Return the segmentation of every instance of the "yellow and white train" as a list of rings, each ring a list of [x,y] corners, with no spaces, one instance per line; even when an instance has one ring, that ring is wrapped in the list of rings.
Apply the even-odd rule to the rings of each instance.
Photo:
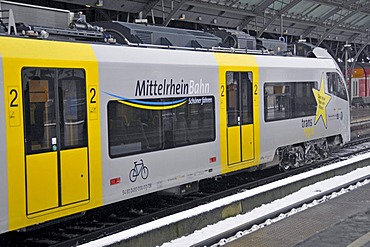
[[[180,193],[196,186],[199,180],[237,171],[278,165],[285,169],[308,162],[314,155],[324,157],[331,145],[339,145],[350,140],[350,126],[348,96],[342,74],[333,59],[322,49],[315,49],[316,58],[288,57],[132,47],[128,46],[52,41],[5,36],[0,36],[0,137],[0,233],[19,229],[149,193],[168,189]]]

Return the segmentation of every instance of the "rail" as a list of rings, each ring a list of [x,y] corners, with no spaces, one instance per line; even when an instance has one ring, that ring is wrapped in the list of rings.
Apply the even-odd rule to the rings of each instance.
[[[191,245],[190,247],[216,246],[222,246],[216,243],[220,243],[220,240],[227,239],[236,235],[239,231],[239,233],[251,228],[256,225],[262,224],[270,219],[276,218],[281,215],[285,214],[293,209],[297,208],[302,207],[302,205],[309,204],[314,201],[318,201],[324,197],[327,196],[327,197],[333,193],[341,191],[341,190],[357,184],[370,179],[370,175],[367,174],[350,182],[348,182],[339,185],[334,188],[321,192],[316,195],[305,198],[299,201],[287,206],[267,214],[251,221],[245,223],[233,228],[226,230],[226,231],[199,242]]]

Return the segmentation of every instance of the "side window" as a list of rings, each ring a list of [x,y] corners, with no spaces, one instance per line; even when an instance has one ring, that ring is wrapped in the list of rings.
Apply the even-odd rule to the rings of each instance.
[[[196,97],[199,103],[201,98],[201,103],[193,104],[186,106],[188,114],[187,118],[186,118],[189,123],[189,140],[191,144],[209,142],[215,140],[215,132],[216,134],[215,125],[215,106],[214,97],[210,97],[204,96],[206,97]]]
[[[266,84],[264,89],[265,97],[265,120],[267,121],[291,118],[291,89],[290,85],[286,84],[278,84],[276,85]]]
[[[344,82],[338,73],[334,72],[329,72],[325,75],[327,75],[328,91],[329,93],[334,95],[345,100],[348,100],[347,96],[347,92],[346,87]]]
[[[316,104],[317,106],[316,100],[313,94],[313,88],[317,88],[317,83],[311,82],[298,82],[300,83],[295,83],[295,91],[293,99],[294,99],[293,106],[293,117],[302,117],[306,116],[315,115],[316,113]]]
[[[314,97],[312,89],[317,87],[317,82],[289,82],[285,83],[266,83],[264,87],[264,100],[265,106],[264,110],[265,116],[265,121],[271,121],[295,118],[307,116],[314,115],[316,111],[316,101]]]
[[[162,131],[163,127],[160,111],[153,111],[141,109],[126,105],[119,101],[110,101],[108,104],[108,129],[109,149],[111,157],[123,156],[136,153],[140,153],[148,151],[150,149],[155,150],[161,149],[163,144],[163,135]]]
[[[112,101],[108,102],[108,130],[109,148],[110,158],[119,157],[158,150],[167,149],[194,144],[215,141],[215,120],[214,97],[204,97],[194,97],[190,98],[182,105],[176,108],[167,110],[162,110],[142,109],[127,105],[121,101]],[[149,102],[160,102],[167,103],[180,99],[170,98],[172,99],[152,100],[146,100]]]

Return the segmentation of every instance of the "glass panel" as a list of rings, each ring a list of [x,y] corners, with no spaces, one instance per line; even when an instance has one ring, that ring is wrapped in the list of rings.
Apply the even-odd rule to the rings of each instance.
[[[265,85],[265,117],[266,121],[271,120],[286,119],[291,117],[290,110],[290,98],[291,100],[290,91],[290,87],[286,85],[282,84],[280,85]]]
[[[265,104],[265,120],[270,121],[294,118],[315,115],[316,111],[316,105],[317,105],[312,89],[317,87],[317,82],[288,82],[290,83],[272,84],[265,84],[264,90]]]
[[[249,124],[253,123],[253,110],[252,89],[252,73],[248,72],[242,72],[241,75],[241,79],[242,85],[241,83],[242,103],[242,124]]]
[[[317,105],[312,89],[316,87],[314,82],[308,82],[306,83],[300,82],[295,84],[295,88],[294,107],[293,116],[296,117],[302,117],[306,116],[315,115],[316,111],[316,105]]]
[[[228,126],[236,126],[240,124],[240,118],[239,111],[240,113],[239,106],[240,108],[239,97],[239,80],[240,80],[238,72],[228,72],[226,73],[227,101],[227,108]]]
[[[175,112],[172,111],[174,110],[168,110],[164,111],[161,111],[162,122],[163,124],[163,130],[162,128],[164,135],[163,134],[164,139],[164,147],[165,149],[174,147],[174,122],[176,117],[175,116]]]
[[[190,141],[190,136],[188,124],[187,118],[188,120],[187,113],[187,104],[186,104],[179,107],[174,110],[175,114],[174,123],[174,139],[173,137],[174,142],[174,146],[179,147],[177,146],[182,146],[187,145]]]
[[[143,109],[132,107],[118,101],[110,101],[108,104],[108,133],[110,156],[115,157],[131,154],[145,152],[149,150],[157,150],[163,147],[163,132],[161,111]]]
[[[87,118],[86,109],[86,86],[84,70],[78,69],[58,69],[58,76],[59,80],[58,82],[59,104],[60,119],[61,145],[62,149],[66,149],[74,147],[78,147],[87,146],[87,125],[86,116]]]
[[[54,84],[55,70],[51,69],[27,68],[22,70],[22,77],[24,100],[25,131],[26,147],[26,153],[29,154],[48,151],[52,151],[52,142],[56,142],[56,124],[55,103]]]
[[[197,143],[201,143],[215,140],[215,120],[214,97],[204,97],[193,97],[181,106],[174,109],[166,110],[156,110],[144,109],[132,107],[118,101],[110,101],[108,104],[108,128],[109,149],[111,157],[117,157],[163,149],[168,149]],[[161,100],[153,100],[163,102],[170,101],[170,102],[180,100],[175,98],[170,98]],[[154,102],[151,99],[147,102]]]
[[[188,110],[189,114],[188,119],[189,123],[190,141],[192,143],[201,143],[215,140],[215,124],[214,97],[198,97],[198,99],[201,99],[202,104],[194,104],[188,105]]]
[[[328,92],[332,94],[345,100],[348,100],[347,96],[347,92],[346,87],[344,82],[341,78],[338,73],[334,72],[328,72],[327,74]]]
[[[185,104],[173,110],[163,111],[163,118],[165,134],[165,148],[177,147],[192,144],[213,141],[215,136],[214,111],[214,98],[212,97],[202,96],[204,97],[193,97]]]

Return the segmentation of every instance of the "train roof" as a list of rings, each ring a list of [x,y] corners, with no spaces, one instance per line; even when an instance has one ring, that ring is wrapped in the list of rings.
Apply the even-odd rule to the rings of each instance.
[[[194,49],[181,47],[170,47],[154,45],[138,44],[109,44],[98,42],[74,41],[70,42],[38,39],[15,36],[0,36],[0,46],[6,49],[6,56],[3,51],[0,55],[5,56],[16,57],[18,54],[13,54],[14,50],[19,51],[24,50],[23,56],[27,57],[26,53],[31,57],[37,56],[27,51],[39,43],[45,51],[61,53],[67,54],[70,49],[76,50],[71,46],[89,45],[93,48],[95,53],[99,55],[99,61],[114,62],[122,62],[129,61],[133,64],[152,63],[166,64],[167,63],[176,63],[194,65],[199,63],[204,64],[206,57],[202,54],[223,53],[232,55],[253,55],[257,60],[260,67],[270,67],[273,63],[275,68],[294,67],[309,67],[313,68],[324,67],[334,67],[336,63],[325,49],[317,47],[312,50],[313,56],[318,59],[296,56],[283,56],[263,55],[263,53],[249,53],[248,50],[240,51],[230,48],[215,47],[207,49],[202,49],[198,48]],[[71,57],[78,58],[79,54],[70,54]],[[9,44],[12,44],[13,52],[8,48]],[[182,61],[175,60],[180,57],[184,58]],[[38,57],[43,57],[42,54],[37,54]],[[1,39],[8,40],[5,42],[1,42]]]
[[[104,34],[102,31],[100,34],[96,31],[90,31],[67,29],[62,29],[42,27],[28,27],[29,31],[22,31],[22,34],[15,35],[13,34],[0,33],[0,37],[17,38],[25,40],[41,40],[53,42],[86,43],[85,44],[103,45],[117,47],[117,46],[126,47],[150,48],[157,49],[167,49],[173,51],[177,50],[188,51],[211,52],[216,52],[238,54],[245,54],[262,55],[274,57],[303,57],[301,56],[293,56],[290,54],[278,55],[265,50],[258,50],[245,48],[243,49],[231,47],[216,46],[204,47],[193,47],[155,44],[139,43],[133,43],[126,39],[123,43],[116,42],[113,36]],[[314,47],[306,57],[310,57],[324,59],[332,59],[331,55],[324,49],[319,47]]]

